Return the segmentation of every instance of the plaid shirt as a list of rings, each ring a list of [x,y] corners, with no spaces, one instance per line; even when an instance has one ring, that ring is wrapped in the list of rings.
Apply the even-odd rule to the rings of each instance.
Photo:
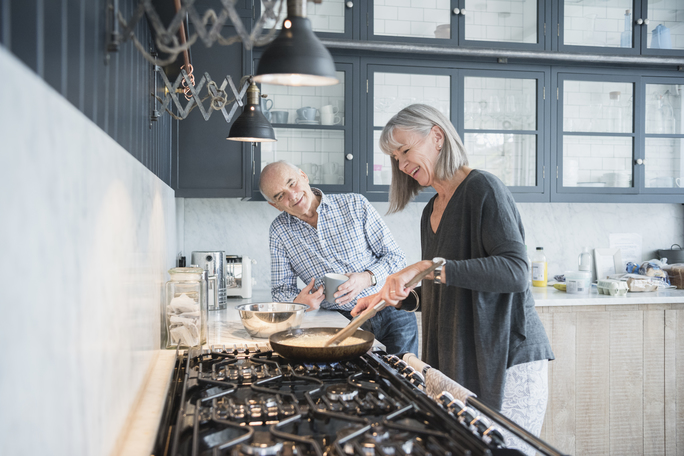
[[[275,219],[270,228],[271,278],[271,293],[274,302],[291,302],[301,291],[297,286],[297,277],[308,285],[312,278],[316,278],[314,289],[323,284],[323,276],[327,273],[343,273],[371,271],[377,279],[377,285],[363,290],[356,298],[376,293],[389,275],[398,271],[406,266],[405,255],[396,243],[386,225],[364,196],[356,194],[336,194],[328,196],[313,187],[313,193],[322,197],[317,209],[318,215],[317,229],[284,211]],[[350,310],[356,305],[356,299],[343,306],[323,300],[321,308]]]

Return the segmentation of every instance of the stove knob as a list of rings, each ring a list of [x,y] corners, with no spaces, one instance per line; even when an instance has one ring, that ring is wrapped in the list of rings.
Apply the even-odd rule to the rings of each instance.
[[[417,386],[426,386],[426,383],[424,377],[418,372],[414,370],[414,372],[410,373],[407,377],[409,381],[413,384]]]
[[[488,429],[483,432],[483,436],[489,437],[495,445],[503,447],[505,446],[505,440],[503,435],[499,429],[494,426],[490,426]]]

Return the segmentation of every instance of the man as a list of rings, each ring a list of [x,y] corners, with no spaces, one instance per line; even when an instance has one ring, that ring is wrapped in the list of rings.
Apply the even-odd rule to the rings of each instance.
[[[310,188],[308,175],[294,165],[283,160],[266,166],[261,173],[260,190],[271,206],[283,212],[273,222],[270,228],[271,276],[272,299],[277,302],[295,302],[308,305],[311,311],[320,307],[336,310],[351,320],[349,311],[354,308],[357,298],[377,293],[387,276],[404,268],[406,264],[405,257],[377,212],[363,196],[356,194],[324,195],[320,190]],[[388,353],[418,353],[417,324],[415,314],[387,307],[361,327],[372,332],[379,341],[384,344]],[[334,302],[325,301],[322,279],[326,273],[343,273],[349,277],[334,295]],[[300,291],[297,285],[297,277],[308,285]]]

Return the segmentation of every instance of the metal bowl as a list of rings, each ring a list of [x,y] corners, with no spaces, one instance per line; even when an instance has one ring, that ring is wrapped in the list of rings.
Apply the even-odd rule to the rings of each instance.
[[[243,325],[247,331],[252,337],[267,338],[274,333],[291,329],[298,328],[301,324],[305,312],[309,307],[305,304],[269,302],[271,303],[256,303],[246,304],[235,306],[238,311]]]

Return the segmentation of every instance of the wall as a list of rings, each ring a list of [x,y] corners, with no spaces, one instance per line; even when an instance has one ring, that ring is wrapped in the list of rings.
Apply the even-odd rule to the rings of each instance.
[[[162,95],[163,81],[130,40],[120,45],[118,52],[107,52],[106,15],[107,1],[90,1],[0,0],[0,43],[143,164],[169,185],[171,181],[171,127],[175,121],[166,113],[154,122],[150,117],[155,106],[155,99],[150,95],[156,86],[158,95]],[[146,50],[153,47],[148,21],[143,18],[136,23],[133,32]],[[116,5],[124,18],[128,21],[138,6],[138,0],[116,0]],[[14,90],[25,90],[19,84]],[[34,109],[42,109],[39,103]]]
[[[3,322],[0,339],[4,352],[0,374],[0,439],[3,455],[44,454],[78,456],[111,455],[160,344],[160,302],[167,271],[172,266],[176,241],[174,192],[101,129],[1,46],[0,65],[5,71],[4,84],[17,90],[6,91],[0,116],[0,137],[4,138],[0,153],[0,248],[5,258],[0,264],[0,274],[4,284],[0,300]]]
[[[658,249],[668,248],[674,243],[684,244],[684,206],[672,204],[519,203],[518,207],[525,226],[527,244],[531,250],[538,246],[544,247],[549,263],[549,276],[560,274],[567,270],[576,269],[578,255],[584,245],[593,248],[609,247],[608,233],[641,233],[643,237],[644,260],[654,258]],[[257,281],[255,288],[268,288],[270,283],[270,259],[268,247],[268,232],[270,224],[279,212],[264,202],[249,202],[232,199],[179,199],[177,203],[179,242],[177,251],[183,251],[188,258],[193,250],[225,250],[227,254],[242,254],[258,260],[252,271]],[[401,213],[387,216],[388,203],[372,203],[386,222],[399,245],[405,252],[410,263],[420,260],[420,219],[425,203],[412,203]]]

